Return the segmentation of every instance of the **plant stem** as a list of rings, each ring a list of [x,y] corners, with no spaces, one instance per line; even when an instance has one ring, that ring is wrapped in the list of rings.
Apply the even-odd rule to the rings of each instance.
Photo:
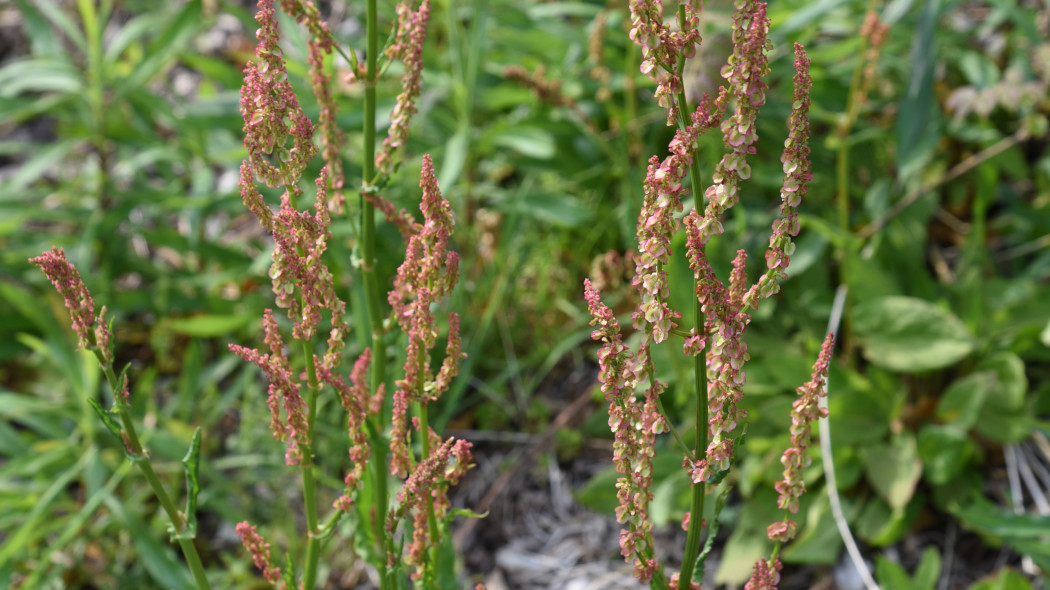
[[[376,391],[385,383],[387,359],[383,336],[383,319],[376,272],[375,243],[376,239],[375,208],[362,193],[360,198],[361,208],[361,241],[362,271],[366,302],[372,335],[371,390]],[[364,119],[364,144],[362,168],[363,182],[369,186],[375,179],[376,115],[376,86],[378,46],[378,13],[377,0],[367,0],[366,15],[366,69]],[[385,562],[377,564],[380,577],[380,587],[384,590],[392,587],[385,563],[387,544],[385,524],[388,507],[388,498],[386,465],[387,449],[383,436],[382,420],[377,416],[369,429],[373,460],[373,491],[375,498],[375,513],[374,526],[379,557]]]
[[[692,483],[692,494],[688,535],[679,580],[679,587],[690,589],[701,544],[701,534],[706,493],[706,484],[702,482]],[[705,457],[708,440],[708,411],[706,361],[706,351],[694,356],[694,392],[696,403],[696,425],[697,433],[694,457],[698,461]],[[699,152],[694,150],[692,163],[689,168],[691,186],[696,212],[701,215],[704,210],[703,193],[700,172]],[[706,340],[705,327],[705,315],[698,297],[694,296],[694,331]],[[679,126],[683,128],[688,124],[686,98],[683,90],[678,93],[679,114]],[[694,295],[697,291],[698,281],[694,275]]]
[[[121,387],[111,365],[107,364],[103,367],[115,401],[114,405],[120,419],[126,444],[135,464],[143,474],[171,521],[178,542],[198,588],[204,590],[211,588],[206,576],[203,565],[192,539],[181,538],[187,527],[186,519],[179,511],[153,469],[148,456],[143,448],[126,404],[122,399]],[[100,354],[96,348],[95,355],[101,360]]]
[[[315,589],[320,553],[320,540],[318,536],[318,528],[319,522],[316,501],[312,444],[316,415],[317,398],[319,389],[314,356],[309,341],[303,341],[302,346],[307,368],[308,382],[307,400],[308,414],[307,418],[309,446],[301,449],[303,456],[299,462],[302,476],[304,508],[307,526],[307,539],[306,562],[303,574],[303,587],[307,590]]]

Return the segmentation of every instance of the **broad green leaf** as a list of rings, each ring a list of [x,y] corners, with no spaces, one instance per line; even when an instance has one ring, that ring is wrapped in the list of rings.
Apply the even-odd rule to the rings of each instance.
[[[917,373],[943,368],[954,364],[969,354],[974,348],[973,339],[964,325],[955,315],[921,299],[894,296],[870,301],[857,306],[854,311],[854,328],[864,348],[864,356],[876,365],[895,371]]]
[[[880,555],[876,561],[876,577],[882,587],[897,590],[935,590],[941,566],[941,560],[939,552],[934,548],[930,547],[924,552],[916,569],[915,577],[911,579],[900,564],[892,561]]]
[[[866,469],[867,478],[879,494],[891,507],[899,509],[907,505],[915,492],[915,487],[922,473],[922,465],[915,440],[910,433],[902,433],[893,437],[889,443],[871,445],[862,450],[862,456]]]
[[[494,136],[488,139],[495,145],[513,150],[524,156],[542,160],[546,160],[555,156],[557,150],[553,136],[547,131],[537,127],[515,126],[503,129]]]
[[[903,567],[899,563],[891,561],[880,554],[876,559],[876,569],[875,573],[877,580],[882,587],[903,590],[915,590],[912,585],[911,581]]]
[[[995,376],[991,371],[980,371],[960,378],[951,383],[942,396],[937,409],[938,418],[965,429],[970,429],[977,423],[982,409],[994,386]]]
[[[871,545],[877,547],[884,547],[899,542],[911,529],[923,505],[921,501],[914,501],[910,503],[904,509],[893,509],[880,498],[876,496],[868,499],[854,524],[856,532]]]
[[[1028,385],[1024,362],[1017,354],[1009,351],[998,351],[981,359],[976,368],[978,370],[990,371],[996,377],[985,406],[1012,412],[1020,411],[1024,406]]]
[[[917,590],[935,590],[940,573],[941,567],[941,557],[937,549],[933,547],[928,547],[924,552],[916,569],[913,584]]]
[[[921,428],[918,435],[918,449],[926,478],[932,483],[942,485],[954,478],[968,463],[976,451],[974,443],[964,430],[954,425],[940,425],[928,424]]]

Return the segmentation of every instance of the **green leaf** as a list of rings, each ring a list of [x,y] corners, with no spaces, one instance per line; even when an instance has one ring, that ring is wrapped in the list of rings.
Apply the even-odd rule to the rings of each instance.
[[[11,194],[16,194],[48,172],[56,169],[61,161],[71,152],[82,143],[76,139],[57,142],[38,152],[30,159],[20,165],[18,171],[3,188]]]
[[[976,451],[974,443],[964,430],[954,425],[938,425],[928,424],[921,428],[918,435],[918,449],[926,478],[932,483],[942,485],[953,479],[968,463]]]
[[[33,3],[47,19],[67,36],[81,53],[86,53],[86,43],[84,35],[78,27],[69,17],[64,8],[58,5],[52,0],[33,0]],[[25,12],[25,0],[16,0],[23,12]]]
[[[913,435],[909,433],[902,433],[893,437],[889,444],[871,445],[862,450],[862,458],[865,463],[867,478],[879,494],[891,507],[899,509],[906,506],[915,492],[915,487],[922,474],[922,464],[919,458],[917,446]]]
[[[1010,569],[1004,569],[993,576],[989,576],[975,583],[969,587],[969,590],[1033,590],[1033,586],[1022,574]]]
[[[137,554],[136,559],[148,572],[158,587],[170,590],[191,590],[195,587],[190,578],[185,566],[170,547],[164,545],[157,539],[157,535],[146,525],[138,515],[131,511],[115,496],[110,496],[105,503],[114,516],[122,522],[124,529],[130,538]]]
[[[986,407],[1015,412],[1023,409],[1028,386],[1024,362],[1017,354],[1009,351],[998,351],[981,359],[975,369],[991,371],[995,378]]]
[[[869,499],[863,507],[855,523],[857,533],[869,543],[877,547],[884,547],[899,542],[911,529],[924,503],[917,501],[910,502],[904,509],[893,509],[878,496]]]
[[[87,398],[88,403],[95,411],[105,426],[117,439],[123,443],[123,440],[121,434],[121,427],[117,421],[113,418],[111,414],[107,411],[93,398]]]
[[[173,538],[191,539],[195,538],[197,529],[197,500],[200,489],[199,476],[200,449],[202,436],[200,427],[196,427],[186,456],[182,459],[186,478],[186,490],[187,496],[184,514],[186,521],[186,529],[180,534],[174,535]]]
[[[77,93],[83,90],[83,81],[79,72],[73,65],[63,60],[52,58],[30,58],[10,62],[0,70],[0,97],[8,98],[27,93],[42,93],[46,92]]]
[[[938,405],[937,412],[938,418],[964,429],[970,429],[977,423],[981,411],[993,387],[995,376],[991,371],[981,371],[960,378],[951,383],[944,393]]]
[[[248,314],[234,315],[222,315],[202,314],[190,317],[170,319],[170,327],[172,331],[189,336],[205,338],[229,335],[240,330],[253,321],[253,316]]]
[[[128,76],[123,87],[128,88],[134,88],[142,86],[147,83],[174,59],[176,53],[182,50],[203,22],[202,15],[202,4],[200,0],[193,0],[186,3],[178,13],[167,20],[168,26],[162,30],[149,46],[145,59],[139,63],[133,72]]]
[[[554,194],[546,192],[523,192],[515,194],[513,198],[502,201],[499,205],[499,210],[508,213],[517,213],[532,217],[544,223],[560,227],[571,228],[580,227],[592,220],[593,214],[590,208],[583,205],[577,197],[567,194]]]
[[[931,547],[925,551],[917,568],[915,578],[910,578],[902,566],[880,555],[876,562],[876,577],[882,587],[897,590],[933,590],[936,586],[937,578],[939,574],[941,560],[938,551]]]
[[[553,136],[547,131],[538,127],[518,126],[503,129],[490,139],[494,145],[514,150],[525,156],[542,160],[546,160],[554,157],[557,151],[556,145]]]
[[[955,315],[921,299],[896,296],[873,300],[859,305],[854,310],[854,329],[864,348],[864,356],[876,365],[898,372],[923,372],[947,367],[967,356],[974,348],[973,339],[963,323]]]
[[[941,0],[925,0],[908,62],[912,68],[905,96],[898,102],[899,110],[897,122],[897,165],[900,178],[906,179],[920,170],[939,140],[939,110],[935,107],[934,72],[937,65],[937,47],[935,41],[938,30],[937,22],[941,8]]]

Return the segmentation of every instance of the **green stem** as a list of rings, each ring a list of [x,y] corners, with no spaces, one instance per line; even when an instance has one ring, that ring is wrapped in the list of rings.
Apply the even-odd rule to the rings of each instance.
[[[692,483],[691,515],[686,544],[679,580],[679,587],[690,588],[692,581],[701,545],[701,535],[706,494],[706,484],[702,482]],[[698,460],[705,457],[708,440],[708,411],[706,361],[706,352],[694,356],[694,391],[696,406],[696,422],[697,436],[693,457]],[[692,163],[689,168],[691,186],[695,209],[699,215],[704,211],[703,190],[700,174],[699,152],[694,150]],[[694,328],[696,334],[705,337],[705,316],[698,296],[694,295]],[[680,91],[677,96],[679,107],[679,125],[684,128],[688,124],[685,91]],[[698,291],[698,280],[694,275],[694,294]]]
[[[187,526],[187,522],[163,486],[151,465],[148,455],[144,450],[136,431],[126,403],[121,398],[122,388],[110,364],[105,364],[103,368],[115,400],[114,406],[120,419],[126,443],[131,455],[137,459],[133,461],[145,477],[172,523],[178,542],[198,588],[202,590],[211,588],[206,576],[203,565],[192,539],[180,538]],[[94,354],[101,360],[100,352],[96,349]]]
[[[438,556],[436,543],[440,536],[437,520],[432,503],[426,502],[428,529],[431,540],[431,545],[428,551],[428,562],[426,566],[426,571],[431,583],[428,587],[432,587],[436,581],[433,577]],[[420,421],[421,453],[420,464],[428,460],[430,453],[428,413],[426,407],[421,403],[414,403],[416,413]]]
[[[362,272],[368,316],[370,323],[372,339],[371,388],[374,392],[385,383],[387,358],[383,335],[383,318],[376,271],[376,233],[375,208],[361,193],[361,242]],[[378,13],[377,0],[367,0],[366,13],[366,71],[363,140],[364,144],[362,168],[363,182],[367,184],[374,182],[375,172],[376,128],[376,90],[378,43]],[[375,504],[374,528],[379,558],[384,562],[376,564],[380,577],[381,590],[392,588],[385,561],[388,542],[385,524],[389,502],[386,471],[387,449],[383,435],[382,421],[380,417],[370,419],[370,443],[372,447],[373,476],[372,481]]]
[[[314,470],[312,448],[313,433],[316,420],[316,410],[319,387],[316,370],[315,361],[309,341],[303,341],[302,346],[307,369],[308,380],[307,403],[308,413],[307,420],[309,445],[301,449],[302,455],[300,462],[302,479],[304,508],[307,524],[307,539],[306,562],[303,574],[303,587],[307,590],[315,589],[320,554],[319,521],[316,500]]]

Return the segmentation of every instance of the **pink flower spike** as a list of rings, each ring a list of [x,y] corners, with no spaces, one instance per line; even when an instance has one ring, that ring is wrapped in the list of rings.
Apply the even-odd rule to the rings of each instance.
[[[68,261],[62,248],[53,247],[51,251],[45,251],[39,256],[30,259],[29,262],[40,267],[62,297],[71,317],[72,327],[78,337],[79,345],[86,349],[98,348],[107,362],[112,358],[109,348],[110,331],[105,321],[105,307],[97,318],[94,314],[94,302],[77,269]]]
[[[265,579],[278,588],[286,587],[282,581],[280,568],[273,565],[270,550],[270,545],[258,532],[256,527],[244,520],[235,527],[236,534],[241,537],[242,543],[252,556],[255,566],[262,571]]]
[[[390,59],[399,59],[405,65],[401,80],[401,91],[396,100],[395,106],[390,116],[391,125],[382,147],[375,157],[376,168],[380,173],[389,174],[393,171],[395,152],[402,148],[407,140],[411,120],[417,111],[415,100],[421,93],[423,61],[422,57],[423,47],[426,37],[426,27],[430,12],[430,0],[422,0],[417,10],[413,11],[411,7],[411,0],[403,0],[396,5],[398,20],[397,32],[394,41],[388,48],[386,54]]]
[[[798,397],[792,407],[791,445],[783,454],[781,461],[784,466],[783,479],[774,485],[778,493],[778,508],[794,513],[798,511],[800,497],[805,492],[805,484],[802,477],[802,469],[809,464],[807,449],[810,443],[812,422],[826,415],[826,409],[822,410],[819,406],[818,398],[824,396],[824,386],[834,346],[833,335],[828,333],[814,367],[811,380],[797,389]]]

